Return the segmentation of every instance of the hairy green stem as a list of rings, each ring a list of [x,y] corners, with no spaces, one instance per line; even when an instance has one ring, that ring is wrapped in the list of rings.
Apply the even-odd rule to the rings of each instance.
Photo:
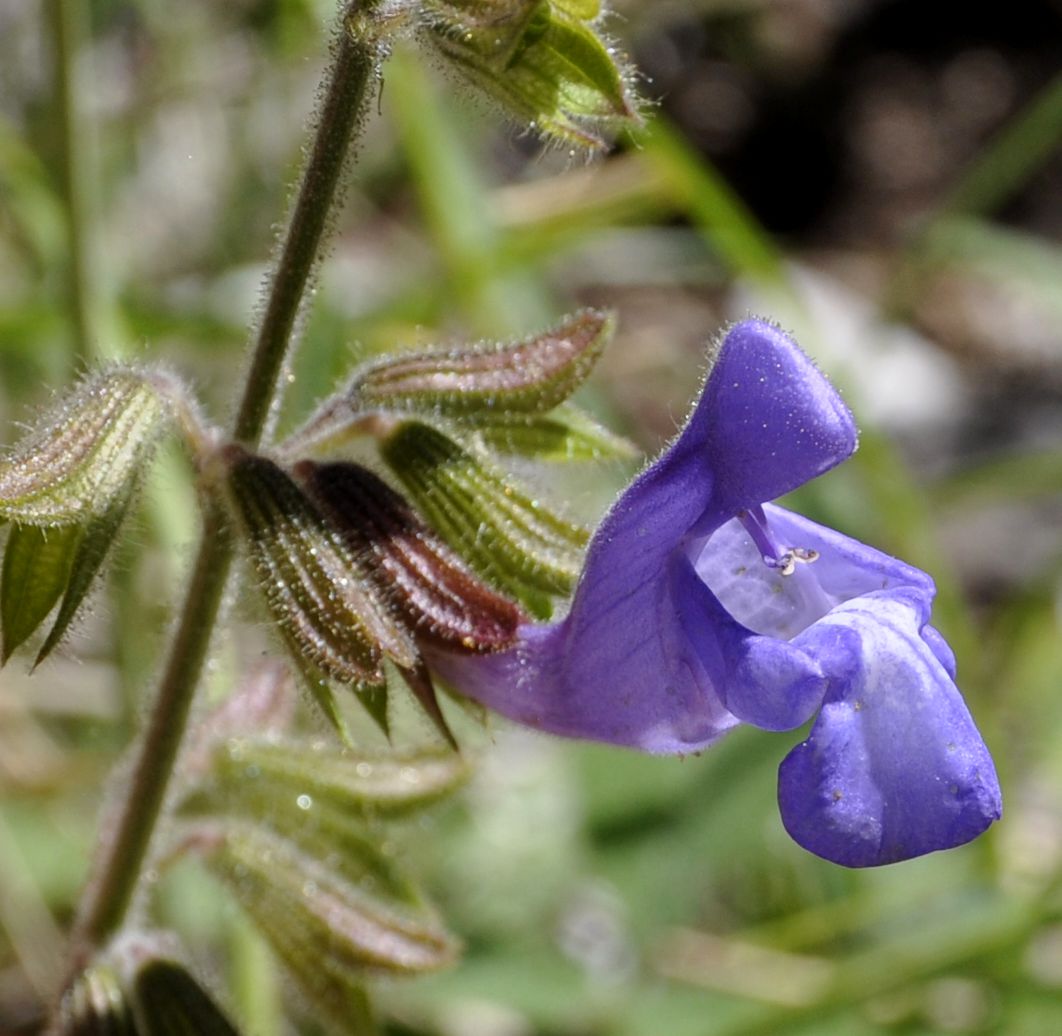
[[[370,79],[380,56],[379,44],[367,29],[351,25],[341,35],[333,67],[333,75],[319,115],[317,130],[294,210],[280,252],[257,338],[244,396],[234,426],[234,438],[253,446],[259,441],[275,396],[275,388],[302,305],[307,283],[314,268],[340,177],[359,123]],[[373,4],[352,3],[345,17],[350,20],[353,10]]]
[[[219,504],[212,502],[205,507],[202,539],[150,717],[131,770],[115,823],[105,831],[102,853],[75,927],[75,950],[81,960],[119,929],[132,901],[164,802],[195,692],[207,656],[233,554],[232,540]],[[359,12],[372,7],[374,0],[354,0],[343,12],[344,27],[339,36],[306,167],[271,282],[233,435],[247,443],[258,443],[276,395],[276,387],[336,195],[340,178],[382,51],[376,36],[360,23],[354,28],[351,19]]]

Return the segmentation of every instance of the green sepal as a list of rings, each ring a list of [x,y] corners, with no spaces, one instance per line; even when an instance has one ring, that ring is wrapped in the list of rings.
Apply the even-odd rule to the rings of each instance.
[[[398,671],[417,701],[436,729],[453,751],[459,752],[459,745],[447,722],[439,704],[431,674],[423,662],[419,662],[416,666]]]
[[[147,960],[138,967],[131,979],[131,994],[139,1036],[238,1036],[239,1032],[214,1001],[190,973],[176,961],[155,958]]]
[[[276,463],[233,446],[227,449],[229,495],[246,541],[257,583],[272,617],[300,669],[319,672],[344,684],[379,686],[384,679],[380,661],[385,655],[400,665],[412,665],[418,655],[411,636],[376,593],[356,558],[330,523],[296,483]]]
[[[624,63],[591,26],[583,13],[598,6],[576,0],[557,2],[518,0],[487,5],[487,11],[502,7],[506,12],[493,18],[475,17],[459,9],[471,6],[440,1],[426,5],[429,35],[434,44],[466,79],[499,102],[513,118],[565,143],[596,149],[605,145],[601,134],[624,124],[633,125],[639,121],[627,84],[629,74]]]
[[[570,16],[571,18],[589,22],[594,20],[600,15],[602,6],[599,0],[552,0],[553,8]]]
[[[614,314],[590,309],[578,312],[548,330],[508,344],[482,344],[461,348],[435,348],[392,356],[371,362],[356,373],[347,389],[328,400],[284,446],[288,452],[339,446],[358,435],[386,433],[388,414],[406,414],[463,421],[523,420],[551,411],[571,395],[586,378],[615,331]]]
[[[72,566],[82,538],[82,529],[73,525],[45,528],[29,525],[16,524],[9,533],[0,578],[0,623],[2,627],[2,647],[0,663],[6,663],[15,649],[34,633],[59,600],[68,584]]]
[[[389,688],[385,675],[385,680],[378,684],[364,683],[353,687],[354,693],[360,704],[372,719],[385,737],[389,740],[391,735],[389,713]]]
[[[204,806],[194,797],[185,802],[185,812],[211,813],[219,802],[241,814],[265,817],[273,803],[297,804],[299,795],[309,795],[316,805],[333,808],[344,815],[363,817],[395,817],[409,814],[443,799],[463,784],[468,775],[467,767],[456,754],[440,752],[378,756],[338,749],[323,742],[305,743],[277,743],[245,739],[232,739],[215,749],[210,760],[209,777],[197,795],[209,790],[210,804]]]
[[[107,512],[140,473],[171,413],[171,404],[164,385],[164,376],[116,367],[83,380],[0,465],[0,515],[20,523],[47,526],[81,524]]]
[[[127,492],[117,498],[108,511],[88,523],[76,547],[65,590],[54,622],[35,659],[34,667],[40,665],[61,641],[93,584],[98,573],[115,540],[126,515],[132,498],[132,485]]]
[[[474,425],[476,435],[485,447],[497,453],[520,456],[547,462],[579,462],[635,458],[638,454],[637,447],[628,440],[610,431],[584,412],[571,404],[563,404],[549,414],[540,416],[502,416],[477,418]]]
[[[404,485],[421,511],[442,537],[485,579],[524,604],[535,615],[547,618],[551,611],[548,595],[569,593],[580,570],[582,549],[589,538],[588,531],[552,513],[543,504],[486,459],[463,447],[436,428],[418,421],[403,422],[380,446],[381,455]]]
[[[315,800],[304,793],[286,800],[264,802],[259,794],[223,799],[209,789],[192,794],[182,812],[186,816],[195,815],[217,819],[223,816],[227,824],[235,821],[242,827],[241,821],[272,833],[298,847],[311,859],[329,860],[330,866],[346,881],[378,890],[382,896],[415,910],[423,908],[423,895],[397,867],[391,857],[381,852],[376,838],[367,833],[365,818],[345,814],[332,802]],[[298,805],[299,800],[307,804],[305,809]]]
[[[316,857],[294,843],[253,825],[234,827],[205,852],[207,865],[220,878],[274,948],[280,961],[289,969],[314,1007],[331,1013],[336,1005],[328,1003],[336,984],[358,986],[367,976],[413,974],[436,970],[452,964],[458,946],[427,907],[414,908],[364,881],[350,881],[333,866],[334,856]],[[327,974],[330,981],[320,984],[313,980],[318,970]],[[308,959],[316,965],[312,971],[305,966]]]
[[[313,703],[318,709],[343,744],[351,748],[357,747],[336,695],[332,680],[318,669],[297,657],[292,658],[302,686],[308,691]]]

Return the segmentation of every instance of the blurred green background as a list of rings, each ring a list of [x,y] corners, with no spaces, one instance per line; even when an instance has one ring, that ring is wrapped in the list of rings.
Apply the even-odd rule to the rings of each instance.
[[[677,760],[557,741],[493,723],[476,779],[461,799],[400,834],[407,856],[468,948],[458,970],[378,990],[388,1032],[397,1036],[708,1036],[1062,1032],[1062,331],[1062,79],[1058,78],[1059,4],[1018,0],[933,20],[915,0],[627,0],[609,25],[640,71],[648,126],[598,164],[543,147],[458,91],[415,51],[400,49],[387,66],[294,366],[280,426],[296,421],[360,358],[397,345],[529,333],[582,304],[615,307],[621,331],[580,400],[651,453],[677,428],[701,378],[705,343],[726,321],[755,311],[787,326],[842,388],[864,429],[860,453],[844,467],[801,491],[794,507],[931,571],[941,586],[937,622],[957,650],[961,685],[1000,769],[1006,816],[967,848],[880,870],[850,873],[807,855],[784,836],[774,803],[776,766],[799,737],[740,730],[704,756]],[[294,174],[328,39],[331,0],[95,0],[0,4],[0,415],[8,444],[54,390],[87,365],[114,358],[163,358],[190,379],[219,420],[231,406],[249,326]],[[39,1032],[42,1003],[62,974],[62,932],[81,885],[114,764],[136,727],[197,524],[188,466],[176,450],[161,457],[131,540],[68,651],[30,678],[17,658],[0,675],[0,1034]],[[196,869],[182,865],[158,882],[158,908],[216,970],[220,995],[257,1036],[296,1032],[276,1011],[284,990],[257,938]],[[549,484],[577,515],[596,516],[631,471],[619,465],[552,473]],[[219,642],[208,693],[221,696],[261,639],[255,625],[237,622]]]

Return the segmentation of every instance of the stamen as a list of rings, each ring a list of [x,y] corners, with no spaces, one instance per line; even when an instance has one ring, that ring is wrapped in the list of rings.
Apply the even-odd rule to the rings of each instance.
[[[796,547],[787,549],[775,563],[767,562],[770,567],[778,567],[782,576],[791,576],[795,572],[797,564],[809,564],[817,561],[820,556],[818,550]]]
[[[769,567],[778,567],[781,560],[782,554],[771,538],[767,528],[766,517],[761,507],[757,506],[753,508],[739,512],[737,517],[750,536],[761,555],[764,563]]]
[[[739,512],[737,517],[752,539],[767,567],[778,570],[783,577],[791,576],[795,572],[797,564],[812,563],[818,559],[819,553],[813,549],[794,547],[781,549],[774,543],[767,526],[766,516],[761,506]]]

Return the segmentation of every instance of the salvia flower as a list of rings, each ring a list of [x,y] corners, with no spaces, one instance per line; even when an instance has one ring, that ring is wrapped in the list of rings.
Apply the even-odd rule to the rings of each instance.
[[[857,434],[851,414],[828,382],[788,336],[767,323],[751,319],[726,335],[693,413],[681,434],[625,491],[595,533],[567,618],[549,625],[522,625],[516,648],[476,658],[435,651],[431,662],[460,692],[520,722],[548,732],[666,753],[689,753],[709,746],[741,721],[774,732],[797,728],[818,713],[807,738],[787,755],[779,772],[779,802],[784,826],[799,844],[825,858],[851,867],[883,864],[962,844],[977,836],[1001,815],[1001,798],[993,763],[954,682],[954,658],[940,634],[929,623],[935,584],[920,570],[768,502],[836,466],[855,450]]]

